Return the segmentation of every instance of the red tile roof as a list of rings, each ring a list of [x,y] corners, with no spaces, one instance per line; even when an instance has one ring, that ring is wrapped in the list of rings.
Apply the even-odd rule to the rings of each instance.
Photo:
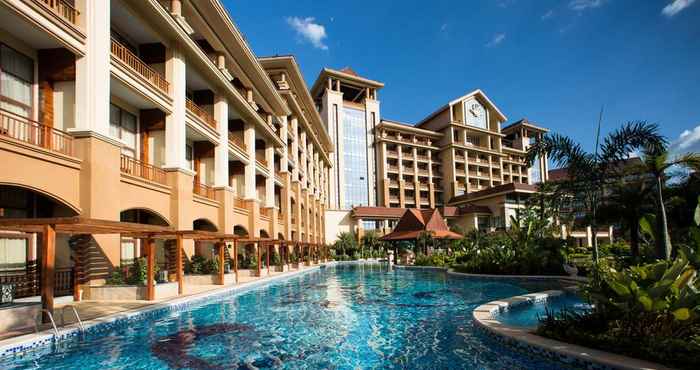
[[[393,232],[381,238],[383,240],[409,240],[416,239],[421,233],[426,232],[430,233],[434,238],[443,239],[460,239],[461,235],[450,231],[443,217],[437,209],[426,209],[422,210],[414,209],[406,209],[403,215],[397,224]]]

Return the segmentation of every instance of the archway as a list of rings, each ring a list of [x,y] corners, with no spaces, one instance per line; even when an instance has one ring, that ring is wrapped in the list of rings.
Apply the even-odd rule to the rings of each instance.
[[[261,261],[261,267],[263,267],[267,268],[267,254],[270,247],[267,246],[267,244],[259,244],[259,247],[262,247],[260,251]],[[260,231],[260,238],[266,239],[270,238],[269,234],[266,230],[262,229]]]
[[[244,269],[242,270],[255,269],[257,261],[257,257],[254,243],[242,243],[238,244],[237,251],[238,266],[239,270]],[[242,225],[235,225],[233,231],[234,235],[238,236],[242,238],[249,238],[249,233],[246,228]]]
[[[194,263],[195,259],[197,263],[204,264],[209,263],[215,258],[215,245],[213,242],[196,240],[194,243],[194,254],[192,257]],[[213,232],[217,232],[218,229],[214,223],[204,217],[193,221],[193,230],[197,230]]]
[[[193,230],[199,230],[216,232],[218,229],[214,223],[209,220],[204,218],[200,218],[193,221]]]
[[[123,276],[125,281],[134,274],[138,273],[139,266],[134,266],[135,262],[142,263],[146,263],[140,259],[146,255],[145,246],[145,241],[131,237],[121,237],[121,245],[119,266],[118,270]],[[120,212],[120,222],[126,222],[144,224],[163,226],[170,226],[170,222],[163,216],[152,210],[144,208],[130,208]],[[156,265],[160,271],[175,271],[175,257],[174,242],[159,240],[155,240],[155,257]]]
[[[21,298],[39,295],[39,272],[38,267],[42,258],[41,253],[42,238],[36,233],[2,233],[0,237],[0,265],[6,267],[0,277],[0,284],[13,284],[15,288],[14,298]],[[0,218],[36,218],[67,217],[80,215],[75,208],[48,193],[22,186],[4,184],[0,186]],[[55,250],[56,255],[55,264],[54,292],[55,296],[69,295],[73,293],[74,257],[70,247],[71,241],[77,239],[62,235],[57,235]]]

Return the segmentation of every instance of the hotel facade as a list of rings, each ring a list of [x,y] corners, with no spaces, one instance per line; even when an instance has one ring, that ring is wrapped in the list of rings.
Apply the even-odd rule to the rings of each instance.
[[[0,163],[0,218],[42,218],[70,216],[168,226],[178,230],[205,230],[242,236],[325,243],[325,210],[329,205],[328,186],[334,149],[294,57],[256,58],[219,0],[4,0],[0,2]],[[140,240],[111,235],[97,235],[88,240],[58,236],[56,248],[56,271],[69,270],[79,258],[85,271],[85,284],[100,284],[112,269],[141,255]],[[4,268],[37,260],[37,234],[0,234]],[[185,240],[185,254],[211,256],[210,244]],[[168,242],[158,241],[157,262],[167,265],[171,248]]]
[[[331,157],[332,167],[327,216],[326,240],[331,241],[341,232],[353,232],[359,239],[367,229],[375,229],[382,233],[389,231],[407,208],[439,208],[449,224],[462,230],[503,228],[509,226],[510,218],[536,188],[535,183],[547,180],[548,167],[546,158],[539,158],[532,167],[525,160],[527,149],[531,142],[541,137],[548,130],[523,119],[508,125],[506,117],[482,90],[475,90],[446,104],[416,124],[398,122],[380,117],[378,92],[385,84],[358,76],[352,69],[334,70],[326,68],[322,70],[310,93],[315,99],[336,150]]]

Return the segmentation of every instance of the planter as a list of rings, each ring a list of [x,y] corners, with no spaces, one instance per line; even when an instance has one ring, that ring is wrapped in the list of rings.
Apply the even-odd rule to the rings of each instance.
[[[85,294],[89,300],[102,301],[142,300],[146,299],[146,286],[123,285],[117,286],[103,285],[101,286],[86,286]],[[158,300],[178,296],[178,285],[176,281],[172,283],[161,283],[155,285],[154,299]]]
[[[209,275],[185,275],[183,281],[185,285],[220,285],[219,278],[219,274],[211,274]],[[224,285],[236,283],[235,274],[233,273],[224,274]]]
[[[289,265],[275,265],[277,266],[273,266],[272,271],[279,272],[285,272],[289,271]]]
[[[303,266],[303,265],[299,263],[292,263],[291,266],[292,269],[297,269],[297,270],[304,267]]]
[[[240,277],[258,277],[257,270],[258,269],[239,269],[238,272]],[[261,273],[262,277],[267,275],[267,271],[266,267],[261,269]]]

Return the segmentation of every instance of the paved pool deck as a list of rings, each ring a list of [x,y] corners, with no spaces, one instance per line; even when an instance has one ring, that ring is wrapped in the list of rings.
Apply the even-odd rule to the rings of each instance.
[[[183,294],[172,298],[150,301],[142,300],[108,301],[97,301],[87,300],[75,302],[70,298],[57,299],[54,308],[54,318],[59,329],[78,323],[73,311],[69,308],[64,310],[64,307],[74,306],[82,322],[98,321],[111,316],[139,311],[153,306],[198,296],[204,294],[241,288],[241,289],[254,284],[275,280],[279,277],[290,275],[295,275],[301,272],[332,263],[328,262],[304,267],[300,269],[293,269],[283,272],[271,270],[266,276],[259,277],[249,276],[240,276],[238,283],[222,285],[185,285]],[[0,333],[0,348],[13,342],[17,339],[24,339],[29,336],[36,335],[34,328],[27,328],[22,330]],[[51,324],[44,324],[40,326],[40,331],[52,330]],[[23,300],[30,302],[38,297]]]

